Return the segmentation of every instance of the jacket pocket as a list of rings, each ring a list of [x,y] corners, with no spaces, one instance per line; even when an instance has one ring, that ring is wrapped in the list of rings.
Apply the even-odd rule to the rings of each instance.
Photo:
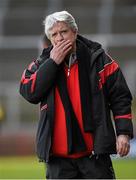
[[[39,141],[44,131],[46,125],[47,119],[47,104],[46,104],[41,107],[40,108],[40,116],[38,125],[37,134],[37,140]]]
[[[49,152],[51,140],[49,139],[51,139],[50,128],[50,123],[47,111],[47,104],[43,104],[40,108],[41,112],[40,110],[40,118],[37,131],[36,140],[36,148],[37,154],[40,160],[44,160],[48,159]]]

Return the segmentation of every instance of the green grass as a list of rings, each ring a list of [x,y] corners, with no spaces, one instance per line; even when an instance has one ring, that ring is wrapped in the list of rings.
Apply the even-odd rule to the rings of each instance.
[[[39,163],[36,157],[0,157],[0,179],[40,179],[40,180],[45,178],[45,168],[43,163]],[[136,179],[136,159],[123,159],[121,160],[113,160],[113,165],[115,170],[116,176],[116,178],[121,179]]]
[[[115,171],[116,177],[116,178],[121,179],[136,179],[136,159],[121,159],[123,160],[117,159],[119,160],[113,160],[113,166]]]
[[[45,170],[44,163],[40,163],[37,161],[39,160],[34,157],[1,157],[0,160],[0,179],[44,179],[45,177]]]

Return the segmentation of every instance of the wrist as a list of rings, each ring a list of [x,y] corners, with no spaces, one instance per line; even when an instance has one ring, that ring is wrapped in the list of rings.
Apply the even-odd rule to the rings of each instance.
[[[126,134],[119,134],[118,137],[121,136],[119,137],[124,137],[128,139],[129,140],[130,140],[130,136]]]

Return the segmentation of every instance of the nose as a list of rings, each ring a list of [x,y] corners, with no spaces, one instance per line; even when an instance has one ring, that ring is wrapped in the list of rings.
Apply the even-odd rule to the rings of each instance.
[[[56,42],[59,42],[63,40],[64,40],[64,38],[62,34],[60,33],[58,33],[57,36],[56,40],[58,41]]]

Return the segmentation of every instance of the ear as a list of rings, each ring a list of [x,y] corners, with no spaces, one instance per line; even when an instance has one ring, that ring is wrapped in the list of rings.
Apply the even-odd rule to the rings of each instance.
[[[73,32],[75,33],[75,40],[77,38],[78,30],[74,30]]]

